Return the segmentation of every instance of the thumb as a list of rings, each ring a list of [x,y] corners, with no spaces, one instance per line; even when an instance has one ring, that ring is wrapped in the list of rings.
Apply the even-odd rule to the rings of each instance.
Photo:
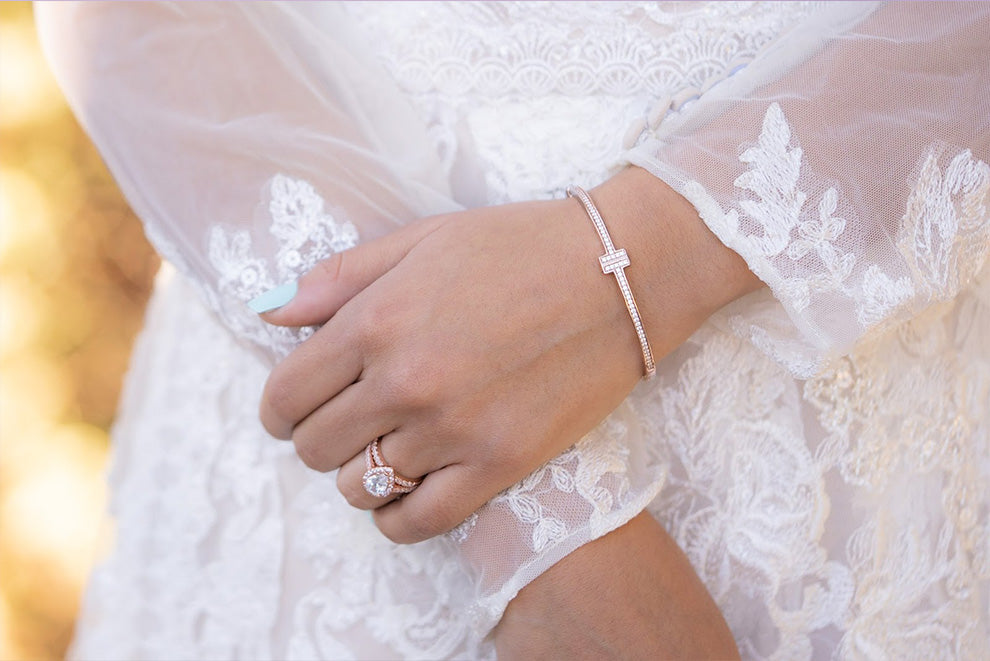
[[[441,225],[434,217],[417,221],[385,236],[338,253],[318,263],[308,272],[299,278],[263,293],[246,304],[267,322],[278,326],[301,326],[325,323],[348,301],[400,262],[417,243]]]

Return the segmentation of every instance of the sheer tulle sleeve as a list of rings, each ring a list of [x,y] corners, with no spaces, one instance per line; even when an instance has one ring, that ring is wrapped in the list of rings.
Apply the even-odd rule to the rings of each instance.
[[[772,295],[752,296],[733,304],[724,318],[798,374],[808,374],[873,328],[954,292],[986,257],[987,115],[986,5],[957,8],[884,9],[836,3],[787,33],[761,56],[647,133],[627,158],[664,179],[695,204],[708,226],[770,285]],[[249,3],[55,3],[37,5],[43,42],[61,86],[159,250],[191,280],[234,337],[272,363],[308,335],[267,326],[243,305],[256,294],[304,272],[331,253],[373,238],[415,218],[457,209],[421,120],[364,51],[344,15],[330,5]],[[644,508],[661,487],[663,472],[651,464],[641,419],[627,402],[582,442],[495,499],[451,534],[477,590],[472,597],[479,633],[489,630],[515,592],[573,549],[623,524]]]
[[[864,337],[935,302],[951,298],[974,277],[986,259],[990,240],[990,168],[990,50],[990,3],[894,3],[875,10],[862,20],[862,8],[850,3],[834,3],[780,39],[752,63],[661,124],[627,155],[630,161],[651,170],[693,203],[708,226],[725,244],[739,253],[770,289],[731,304],[721,318],[800,378],[814,375],[830,358],[843,354]]]
[[[333,5],[291,6],[274,3],[95,3],[62,6],[58,3],[38,3],[39,27],[45,52],[77,116],[92,137],[158,251],[190,279],[235,335],[270,361],[287,353],[305,334],[265,325],[243,305],[255,295],[296,277],[330,254],[387,232],[413,218],[458,208],[451,200],[424,131],[407,102],[391,88],[371,82],[381,78],[337,16]]]
[[[107,3],[37,3],[39,29],[46,54],[71,106],[102,154],[157,250],[196,286],[203,300],[237,340],[270,365],[307,338],[312,329],[295,331],[266,325],[244,304],[254,296],[303,273],[331,254],[380,235],[417,218],[458,209],[425,127],[388,76],[363,49],[346,14],[329,3]],[[601,428],[519,484],[503,492],[449,535],[474,591],[464,597],[477,636],[484,636],[498,621],[507,603],[523,586],[570,551],[632,519],[655,496],[661,482],[645,460],[641,430],[632,410],[624,404]]]

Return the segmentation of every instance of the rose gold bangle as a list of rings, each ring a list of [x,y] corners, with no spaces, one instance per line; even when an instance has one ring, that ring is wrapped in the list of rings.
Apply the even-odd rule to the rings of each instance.
[[[572,186],[567,189],[567,196],[576,198],[582,203],[600,238],[606,253],[598,258],[604,274],[614,273],[621,293],[637,334],[642,350],[645,368],[645,375],[648,380],[655,375],[655,364],[651,348],[646,335],[637,305],[624,270],[631,262],[625,249],[616,250],[600,213],[588,193],[580,187]]]

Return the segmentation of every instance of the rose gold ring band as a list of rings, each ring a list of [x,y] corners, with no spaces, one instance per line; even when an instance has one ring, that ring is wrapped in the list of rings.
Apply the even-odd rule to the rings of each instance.
[[[405,494],[411,492],[420,484],[422,480],[412,480],[401,476],[392,467],[387,465],[382,457],[379,446],[380,437],[371,442],[365,449],[366,469],[362,479],[363,488],[371,495],[382,499],[393,494]]]

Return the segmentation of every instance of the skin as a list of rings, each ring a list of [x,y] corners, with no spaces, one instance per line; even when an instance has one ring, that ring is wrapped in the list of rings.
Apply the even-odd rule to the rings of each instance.
[[[419,220],[385,237],[333,256],[300,279],[298,293],[290,303],[263,316],[267,322],[286,326],[325,325],[273,370],[266,385],[260,412],[263,424],[274,437],[292,440],[304,463],[320,472],[338,469],[338,488],[354,507],[373,510],[376,524],[389,539],[402,544],[421,541],[451,529],[496,494],[582,438],[626,397],[644,373],[640,346],[614,278],[603,274],[596,259],[604,250],[580,202],[568,199],[481,208]],[[627,249],[633,264],[626,270],[657,361],[682,343],[718,308],[761,285],[740,257],[720,244],[685,200],[646,171],[629,167],[591,192],[617,247]],[[377,436],[385,460],[407,478],[424,478],[420,488],[397,500],[378,499],[363,491],[364,447]],[[609,549],[606,574],[619,563],[641,564],[614,547],[615,532],[587,547]],[[593,570],[596,565],[577,552],[554,568],[556,576]],[[658,549],[667,548],[645,527],[621,532],[624,544],[634,538]],[[626,614],[645,622],[665,612],[663,603]],[[690,590],[669,604],[692,603],[699,598]],[[518,600],[543,583],[539,578],[519,594]]]
[[[739,659],[733,636],[717,607],[677,544],[649,514],[642,513],[623,527],[577,549],[530,583],[512,600],[494,634],[497,654],[500,660],[566,659],[570,660],[639,659],[654,661],[661,659]]]

